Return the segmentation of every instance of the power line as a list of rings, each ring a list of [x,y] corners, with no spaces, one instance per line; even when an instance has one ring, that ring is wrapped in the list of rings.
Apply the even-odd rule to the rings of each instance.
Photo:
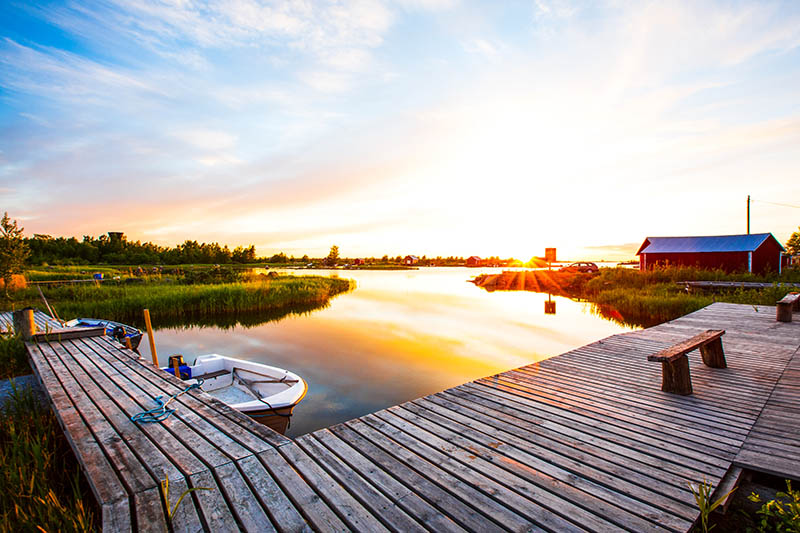
[[[751,202],[756,202],[769,204],[773,205],[800,209],[800,206],[793,205],[766,201],[754,199],[750,199]]]

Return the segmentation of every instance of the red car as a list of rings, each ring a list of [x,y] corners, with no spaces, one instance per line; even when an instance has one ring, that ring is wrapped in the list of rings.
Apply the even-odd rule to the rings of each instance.
[[[591,262],[577,262],[561,268],[560,269],[561,272],[571,272],[590,273],[594,273],[599,271],[599,267],[595,263]]]

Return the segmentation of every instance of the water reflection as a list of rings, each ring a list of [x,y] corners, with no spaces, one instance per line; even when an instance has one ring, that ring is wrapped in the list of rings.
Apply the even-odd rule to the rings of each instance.
[[[353,292],[337,296],[327,307],[304,315],[294,314],[280,320],[247,327],[238,325],[171,327],[157,330],[156,337],[159,358],[164,365],[170,353],[182,353],[189,362],[202,353],[220,353],[291,369],[309,382],[309,394],[297,408],[288,435],[299,435],[475,379],[546,358],[627,329],[592,314],[590,304],[533,292],[488,292],[466,282],[475,272],[464,268],[427,268],[414,271],[338,271],[339,276],[356,279],[358,286]],[[542,314],[542,306],[548,302],[558,306],[559,314]],[[326,271],[291,271],[295,274],[328,275]],[[143,357],[149,358],[147,343],[143,341]]]
[[[552,300],[552,295],[548,293],[548,299],[544,303],[544,314],[555,315],[556,313],[556,302]]]

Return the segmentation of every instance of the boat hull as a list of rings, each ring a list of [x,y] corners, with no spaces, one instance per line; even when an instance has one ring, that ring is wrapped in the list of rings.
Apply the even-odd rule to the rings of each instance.
[[[285,435],[290,423],[292,412],[295,406],[292,406],[272,410],[268,409],[260,412],[242,412],[247,416],[277,432],[283,435]]]
[[[79,318],[66,322],[65,326],[70,327],[105,327],[107,331],[106,335],[114,338],[125,346],[125,338],[129,339],[133,350],[137,349],[141,341],[143,333],[135,327],[125,324],[109,320],[89,318]]]

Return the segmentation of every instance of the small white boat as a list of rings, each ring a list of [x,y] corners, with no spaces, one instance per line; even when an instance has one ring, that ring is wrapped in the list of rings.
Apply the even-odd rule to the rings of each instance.
[[[77,318],[64,323],[64,327],[105,327],[107,331],[106,335],[111,336],[116,339],[125,346],[125,338],[130,340],[133,350],[137,349],[140,343],[143,334],[140,330],[132,326],[110,320],[90,318]]]
[[[307,383],[296,374],[290,371],[258,363],[215,354],[197,356],[192,365],[186,365],[180,355],[170,356],[170,366],[162,369],[173,374],[176,363],[181,377],[189,386],[202,379],[202,390],[233,408],[268,426],[283,435],[288,427],[293,408],[303,399],[307,390]]]

